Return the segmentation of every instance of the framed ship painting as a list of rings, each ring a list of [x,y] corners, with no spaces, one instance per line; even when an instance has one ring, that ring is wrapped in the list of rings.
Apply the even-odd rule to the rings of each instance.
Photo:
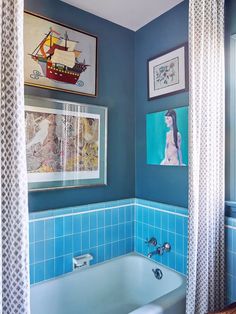
[[[174,166],[188,166],[188,106],[173,109],[169,109],[165,111],[151,113],[146,115],[147,156],[147,164],[151,165]]]
[[[148,76],[148,99],[150,100],[161,97],[171,95],[188,90],[187,59],[187,44],[186,44],[165,53],[157,56],[148,60],[147,66]]]
[[[55,22],[46,18],[40,17],[25,11],[24,18],[24,61],[25,67],[24,72],[25,80],[25,84],[44,88],[53,89],[95,97],[97,94],[97,37]]]
[[[107,108],[103,107],[57,100],[29,96],[25,96],[26,148],[27,162],[28,182],[29,190],[33,191],[45,189],[68,188],[97,185],[106,185],[106,176],[107,136]]]

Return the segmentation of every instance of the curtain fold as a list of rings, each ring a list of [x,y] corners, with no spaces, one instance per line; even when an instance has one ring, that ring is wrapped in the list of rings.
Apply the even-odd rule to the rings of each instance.
[[[0,313],[7,314],[30,314],[29,297],[29,274],[28,251],[28,210],[27,181],[25,139],[24,104],[23,58],[23,0],[0,0],[0,122],[1,126],[0,133],[0,159],[1,164],[0,185],[0,283]]]
[[[190,97],[189,120],[189,243],[186,314],[203,314],[223,307],[225,299],[225,254],[224,231],[224,179],[225,125],[225,86],[224,63],[224,0],[189,0],[189,61]]]

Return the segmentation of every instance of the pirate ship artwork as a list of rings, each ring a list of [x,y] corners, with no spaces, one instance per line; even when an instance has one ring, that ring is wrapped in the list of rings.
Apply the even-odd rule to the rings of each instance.
[[[94,179],[99,179],[100,173],[100,155],[103,158],[100,145],[101,141],[100,136],[101,123],[100,114],[87,111],[91,106],[86,105],[86,108],[79,104],[75,104],[41,98],[34,98],[33,101],[38,106],[32,105],[32,100],[26,97],[25,115],[26,129],[26,150],[28,179],[29,183],[41,183],[45,182],[49,183],[64,184],[68,180],[70,184],[73,180],[77,182],[85,179],[90,180]],[[44,105],[53,105],[51,108]],[[56,104],[57,109],[53,108]]]
[[[93,36],[64,26],[53,22],[47,19],[36,16],[30,13],[25,12],[24,19],[25,26],[24,29],[24,41],[25,51],[24,55],[25,61],[25,84],[53,89],[57,89],[70,92],[82,94],[89,96],[96,96],[96,62],[97,38]]]

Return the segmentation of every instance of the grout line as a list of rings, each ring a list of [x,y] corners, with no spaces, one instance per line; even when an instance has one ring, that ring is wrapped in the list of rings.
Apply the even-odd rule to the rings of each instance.
[[[236,230],[236,226],[226,225],[225,223],[225,228]]]

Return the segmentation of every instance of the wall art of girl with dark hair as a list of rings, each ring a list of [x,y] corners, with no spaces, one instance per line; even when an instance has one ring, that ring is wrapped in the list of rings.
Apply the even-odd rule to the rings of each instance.
[[[181,135],[179,131],[178,131],[176,110],[168,110],[166,114],[165,115],[165,120],[166,126],[170,129],[166,134],[165,159],[161,162],[161,165],[166,165],[183,166],[182,160],[181,143]]]

